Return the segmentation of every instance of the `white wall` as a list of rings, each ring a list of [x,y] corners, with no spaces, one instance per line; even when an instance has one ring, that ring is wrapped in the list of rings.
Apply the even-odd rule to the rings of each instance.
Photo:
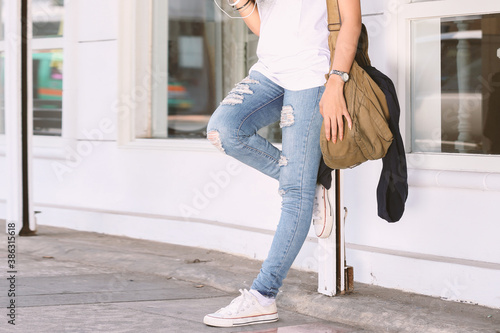
[[[7,186],[7,178],[6,165],[7,167],[6,159],[4,155],[0,155],[0,209],[0,217],[4,220],[7,214],[6,211]]]
[[[74,46],[78,59],[77,68],[64,78],[74,85],[64,112],[70,115],[73,131],[48,151],[39,147],[34,164],[34,196],[39,224],[52,225],[221,250],[260,259],[265,259],[279,217],[280,199],[276,182],[220,153],[203,141],[193,149],[186,146],[171,148],[157,144],[149,147],[117,145],[117,119],[112,107],[118,98],[117,24],[119,12],[118,0],[72,1],[76,22]],[[354,266],[356,281],[496,307],[500,307],[500,291],[494,289],[500,277],[500,243],[496,237],[500,232],[497,204],[500,200],[500,191],[471,186],[467,189],[453,188],[422,181],[418,169],[413,168],[410,177],[410,191],[405,214],[401,222],[389,224],[376,216],[376,188],[380,173],[381,161],[375,161],[345,172],[345,203],[349,210],[346,233],[348,263]],[[386,6],[390,1],[371,1],[363,0],[364,20],[370,30],[370,52],[373,64],[393,78],[398,77],[397,12]],[[295,263],[296,268],[317,270],[316,241],[311,231],[310,236]],[[1,201],[5,196],[0,187],[0,214],[4,214],[5,203]],[[5,159],[0,155],[0,172]],[[463,173],[466,179],[478,175]]]

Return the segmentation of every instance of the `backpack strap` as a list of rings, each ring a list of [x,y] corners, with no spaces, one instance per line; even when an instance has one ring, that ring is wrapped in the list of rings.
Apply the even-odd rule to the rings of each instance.
[[[338,0],[326,0],[327,5],[328,23],[328,30],[330,31],[329,42],[332,54],[335,49],[336,43],[341,25],[341,19],[339,6],[338,4]],[[361,67],[371,66],[371,62],[368,53],[368,37],[366,28],[363,23],[358,43],[355,59]]]
[[[336,31],[337,35],[340,29],[341,23],[340,13],[338,4],[338,0],[326,0],[327,4],[328,22],[328,28],[331,33],[335,33]]]

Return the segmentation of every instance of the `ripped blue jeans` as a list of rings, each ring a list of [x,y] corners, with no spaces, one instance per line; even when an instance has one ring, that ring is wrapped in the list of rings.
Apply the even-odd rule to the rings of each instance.
[[[317,176],[321,154],[319,141],[320,131],[323,119],[319,111],[319,103],[324,90],[324,86],[298,91],[286,90],[256,71],[252,71],[249,76],[239,83],[222,102],[210,119],[207,129],[207,136],[210,142],[223,152],[279,181],[279,191],[282,197],[281,217],[268,256],[252,286],[262,294],[269,297],[275,297],[304,242],[310,229]],[[257,133],[259,129],[278,121],[282,130],[282,151]]]

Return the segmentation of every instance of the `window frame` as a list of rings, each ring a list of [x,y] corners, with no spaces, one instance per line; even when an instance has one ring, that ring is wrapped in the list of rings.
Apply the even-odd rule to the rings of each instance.
[[[35,38],[31,35],[29,36],[31,53],[37,50],[62,49],[64,53],[63,72],[65,76],[63,80],[62,115],[62,121],[61,136],[32,135],[33,149],[33,157],[57,159],[66,159],[65,147],[75,145],[67,140],[67,136],[74,134],[69,129],[73,128],[76,121],[76,116],[64,111],[67,109],[73,109],[67,106],[74,97],[69,96],[65,87],[76,85],[76,77],[72,72],[71,68],[76,65],[73,59],[66,62],[66,50],[75,55],[76,49],[76,43],[71,41],[76,37],[76,28],[75,24],[76,20],[68,19],[68,17],[75,18],[77,14],[77,9],[73,2],[65,3],[64,14],[64,28],[63,36],[59,37],[41,37]],[[5,134],[0,134],[0,155],[6,156],[6,143]],[[6,46],[5,35],[4,39],[0,41],[0,51],[5,54]],[[33,103],[31,96],[29,109],[32,114],[33,111]],[[33,83],[31,74],[28,83],[32,90]],[[32,18],[30,14],[28,25],[32,26]],[[29,70],[33,70],[32,65]],[[70,75],[66,75],[67,71]],[[73,52],[69,51],[73,49]]]
[[[406,111],[401,113],[401,130],[407,153],[408,167],[412,169],[460,171],[485,172],[498,173],[500,169],[500,155],[474,154],[412,152],[412,134],[411,83],[412,53],[411,36],[411,23],[415,20],[448,17],[491,14],[500,12],[499,5],[488,0],[464,1],[451,0],[416,2],[410,2],[406,0],[397,5],[390,7],[397,11],[398,17],[398,92],[401,108]]]
[[[135,127],[136,111],[141,108],[152,108],[152,86],[151,79],[153,28],[152,19],[153,0],[122,0],[119,15],[118,44],[118,97],[117,102],[113,107],[114,111],[117,116],[117,143],[119,148],[128,149],[144,149],[182,151],[217,152],[219,151],[204,138],[136,138]],[[133,103],[133,97],[139,94],[139,90],[145,86],[143,78],[147,75],[151,77],[147,84],[148,98],[139,100]],[[148,57],[140,57],[138,51],[143,51],[145,46],[145,40],[147,40]]]

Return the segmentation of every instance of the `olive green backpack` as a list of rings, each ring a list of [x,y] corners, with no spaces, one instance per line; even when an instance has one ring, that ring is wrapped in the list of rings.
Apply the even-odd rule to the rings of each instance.
[[[357,54],[349,73],[349,80],[345,83],[344,92],[348,111],[352,120],[352,129],[348,128],[346,120],[344,118],[344,137],[342,141],[338,140],[334,143],[326,140],[324,125],[322,127],[320,137],[320,143],[323,156],[326,165],[333,169],[342,169],[354,167],[368,160],[375,160],[384,157],[392,142],[393,137],[388,125],[389,111],[384,93],[364,70],[358,65],[369,66],[370,62],[367,51],[368,47],[368,37],[364,24],[359,40]],[[332,58],[333,58],[337,39],[341,24],[338,0],[327,0],[329,31],[329,45]]]

